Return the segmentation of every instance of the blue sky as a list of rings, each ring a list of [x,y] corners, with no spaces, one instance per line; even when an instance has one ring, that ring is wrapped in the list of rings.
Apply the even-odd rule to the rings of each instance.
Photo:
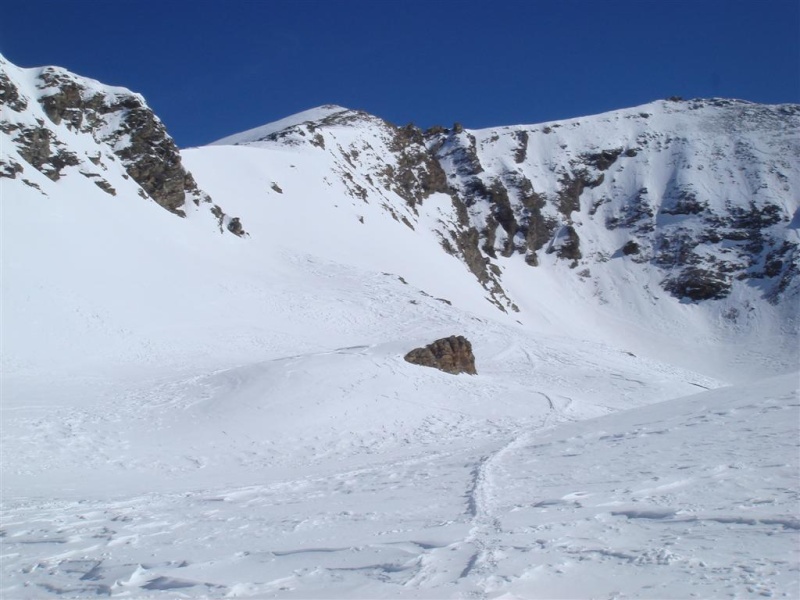
[[[296,0],[284,1],[77,0],[48,2],[29,0],[4,2],[0,24],[0,52],[19,66],[59,65],[110,84],[126,86],[143,94],[181,146],[199,145],[327,102],[365,110],[401,125],[411,122],[424,127],[458,121],[471,128],[539,122],[602,112],[676,95],[688,98],[722,96],[769,103],[800,102],[800,0],[663,0],[393,1]]]

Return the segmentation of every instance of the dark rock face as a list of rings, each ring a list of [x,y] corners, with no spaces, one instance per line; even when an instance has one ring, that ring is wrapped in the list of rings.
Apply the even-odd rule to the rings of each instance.
[[[452,336],[437,340],[427,346],[410,351],[404,358],[407,362],[422,366],[432,367],[448,373],[455,374],[463,373],[476,374],[475,361],[470,342],[462,336]]]
[[[515,132],[514,136],[518,144],[518,145],[514,152],[514,159],[515,163],[520,164],[526,160],[527,156],[527,147],[529,138],[529,134],[525,131],[520,130],[520,131]]]
[[[58,180],[64,167],[78,165],[80,162],[77,155],[65,149],[61,143],[57,141],[51,131],[44,127],[31,127],[27,128],[21,127],[13,141],[17,144],[18,151],[21,157],[32,166],[54,181]]]
[[[4,68],[7,63],[0,59],[0,104],[15,112],[30,111],[28,124],[11,119],[0,119],[0,130],[13,136],[16,151],[30,165],[54,181],[60,178],[65,167],[84,165],[80,172],[91,179],[103,190],[113,195],[117,192],[102,179],[97,169],[108,170],[111,162],[119,160],[125,170],[125,178],[129,177],[141,187],[140,195],[151,198],[162,207],[179,216],[186,216],[186,200],[191,200],[195,206],[212,203],[211,198],[198,188],[191,174],[183,167],[179,150],[163,124],[139,95],[117,88],[108,88],[59,68],[47,67],[36,74],[36,86],[40,94],[25,98]],[[59,128],[54,128],[48,121],[54,125],[61,126],[74,133],[91,135],[97,145],[97,153],[80,157],[69,149],[70,141]],[[2,164],[3,176],[14,178],[19,171],[18,166]],[[245,235],[238,220],[228,230],[237,235]]]
[[[140,97],[132,94],[111,96],[91,92],[68,73],[45,69],[40,78],[46,89],[56,91],[43,96],[40,100],[45,113],[55,125],[65,122],[74,130],[93,134],[97,142],[110,144],[132,178],[160,205],[174,214],[185,216],[183,208],[188,193],[199,203],[200,199],[210,201],[197,187],[192,177],[182,166],[179,150],[161,122]],[[117,127],[109,133],[100,128],[112,119],[119,121]]]
[[[583,257],[580,248],[580,239],[575,229],[572,225],[567,225],[562,228],[550,249],[548,249],[548,253],[555,253],[559,258],[576,261]]]
[[[623,148],[618,148],[601,151],[597,153],[591,153],[585,154],[580,157],[584,163],[592,166],[601,171],[607,170],[617,159],[623,152]]]
[[[676,278],[668,280],[663,284],[665,289],[677,297],[682,298],[688,298],[694,301],[718,299],[724,298],[729,294],[731,283],[723,274],[700,268],[691,268],[684,271]]]
[[[17,174],[24,171],[23,167],[15,161],[11,160],[0,160],[0,177],[15,179]]]
[[[622,255],[628,256],[637,254],[641,251],[639,244],[634,240],[629,240],[621,249]]]
[[[185,212],[180,208],[184,205],[187,192],[198,195],[199,191],[191,175],[183,168],[177,146],[167,132],[161,121],[157,119],[150,109],[143,106],[138,106],[128,111],[121,125],[119,133],[130,135],[130,144],[118,152],[130,175],[156,202],[171,212],[185,217]]]
[[[23,110],[27,107],[27,102],[24,98],[20,96],[18,88],[11,81],[5,73],[0,72],[0,104],[6,106],[12,110],[19,112]]]
[[[397,155],[397,167],[387,166],[383,173],[386,187],[394,191],[412,207],[420,204],[433,193],[449,193],[449,189],[446,176],[440,165],[430,154],[424,145],[424,139],[421,130],[412,125],[400,128],[394,128],[394,136],[388,148]]]

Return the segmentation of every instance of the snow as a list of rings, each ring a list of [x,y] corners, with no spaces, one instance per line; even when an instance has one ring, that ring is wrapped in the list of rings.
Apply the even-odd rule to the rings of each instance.
[[[261,141],[269,135],[297,125],[318,121],[330,116],[349,112],[349,109],[335,105],[323,105],[296,114],[246,131],[223,138],[212,143],[211,145],[236,145]]]
[[[183,154],[200,187],[245,224],[249,238],[221,235],[203,219],[180,219],[137,195],[138,186],[110,167],[102,174],[119,192],[112,198],[71,167],[55,183],[28,166],[23,174],[42,190],[2,178],[2,489],[0,595],[9,598],[113,596],[135,598],[275,597],[292,598],[577,598],[794,597],[800,584],[797,423],[800,416],[795,342],[774,309],[757,305],[751,327],[729,329],[704,308],[654,297],[657,280],[618,261],[607,270],[626,287],[572,276],[548,254],[551,268],[531,269],[517,256],[496,261],[521,312],[500,312],[461,261],[440,250],[439,228],[457,218],[447,196],[433,196],[415,211],[359,173],[346,180],[337,147],[359,147],[365,164],[384,152],[386,141],[369,120],[324,132],[325,146],[232,145],[336,113],[340,107],[325,107]],[[467,336],[475,350],[478,376],[452,375],[408,364],[401,357],[411,349],[452,333]],[[96,153],[91,137],[60,131],[75,152]],[[730,303],[756,302],[747,289]],[[365,200],[351,194],[354,183],[369,191]]]
[[[375,446],[335,450],[342,455],[322,466],[295,457],[279,476],[257,460],[270,452],[253,444],[269,439],[271,419],[232,429],[232,416],[218,406],[214,417],[223,429],[249,438],[251,483],[231,486],[197,455],[182,457],[200,470],[211,468],[193,487],[182,481],[171,491],[149,480],[158,463],[147,465],[149,490],[132,491],[135,473],[105,482],[113,493],[97,496],[59,486],[59,495],[7,500],[4,506],[4,592],[8,597],[35,598],[51,592],[72,597],[103,594],[143,597],[362,597],[650,598],[669,597],[791,597],[798,586],[798,521],[796,424],[799,415],[796,374],[748,386],[721,389],[577,423],[560,424],[576,405],[557,395],[538,424],[528,419],[505,431],[470,430],[469,440],[460,439],[447,411],[430,422],[427,439],[417,432],[410,444],[371,456]],[[174,417],[192,421],[194,435],[203,436],[191,411],[183,407]],[[205,443],[209,451],[232,454],[230,444]],[[155,412],[152,402],[141,407],[145,420],[174,410]],[[320,370],[310,359],[295,359],[283,368],[301,366]],[[241,378],[228,376],[214,383],[234,390]],[[360,349],[351,349],[328,356],[346,357],[359,356]],[[178,432],[158,429],[161,436],[172,438]],[[319,415],[302,425],[316,428]],[[180,445],[188,449],[186,430]],[[247,394],[232,394],[239,403]],[[362,386],[351,397],[362,398]]]

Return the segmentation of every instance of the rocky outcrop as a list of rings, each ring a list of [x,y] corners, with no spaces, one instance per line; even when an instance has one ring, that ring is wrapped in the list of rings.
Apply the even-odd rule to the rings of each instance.
[[[155,202],[176,215],[185,216],[184,205],[188,197],[197,205],[212,200],[198,189],[192,176],[183,168],[178,148],[162,123],[138,94],[104,94],[84,84],[72,74],[59,69],[44,69],[39,77],[43,94],[39,100],[48,118],[56,125],[64,123],[73,130],[91,134],[98,143],[108,144],[116,156],[120,158],[128,173]]]
[[[18,112],[26,109],[28,104],[26,99],[20,95],[19,90],[15,84],[10,79],[6,73],[0,71],[0,104],[6,106],[11,110]]]
[[[435,368],[450,374],[466,373],[471,374],[477,374],[471,343],[462,336],[449,336],[435,341],[427,346],[415,349],[406,354],[404,358],[407,362],[417,365]]]
[[[677,277],[666,280],[663,285],[666,290],[679,298],[687,298],[694,301],[721,299],[727,296],[730,292],[731,282],[721,273],[699,268],[689,268],[680,273]]]
[[[725,299],[737,281],[748,282],[773,304],[787,291],[800,269],[798,244],[786,231],[796,206],[786,200],[797,195],[799,146],[783,133],[800,129],[800,106],[766,106],[731,100],[714,99],[685,102],[655,102],[644,110],[633,109],[530,128],[515,127],[481,131],[436,129],[426,133],[427,146],[445,168],[453,195],[469,214],[465,229],[474,228],[480,234],[476,251],[469,254],[472,271],[482,257],[489,273],[495,260],[521,253],[530,266],[541,266],[543,252],[576,268],[619,256],[662,273],[662,288],[676,298],[696,301]],[[663,184],[640,185],[658,171]],[[537,155],[531,148],[544,149]]]
[[[0,131],[9,135],[16,151],[25,162],[55,182],[61,177],[66,167],[79,167],[82,174],[91,179],[103,190],[112,194],[117,193],[100,175],[99,171],[118,168],[110,162],[118,160],[125,170],[125,175],[140,185],[140,195],[151,198],[165,209],[181,217],[186,216],[188,201],[194,207],[214,207],[221,229],[241,236],[245,234],[240,223],[224,214],[220,219],[216,212],[221,211],[206,193],[198,188],[192,175],[183,167],[179,150],[163,124],[140,96],[122,88],[112,88],[55,67],[30,70],[35,73],[34,81],[38,94],[30,98],[23,95],[13,81],[14,68],[0,56],[0,103],[10,111],[0,121]],[[91,136],[98,149],[93,153],[72,151],[70,142],[75,135]],[[4,176],[14,178],[19,171],[13,160],[3,156],[0,172]]]
[[[19,155],[32,166],[54,181],[60,179],[62,171],[66,166],[77,166],[81,162],[76,154],[66,149],[65,145],[56,138],[50,130],[42,126],[37,127],[20,127],[12,141],[16,142]]]

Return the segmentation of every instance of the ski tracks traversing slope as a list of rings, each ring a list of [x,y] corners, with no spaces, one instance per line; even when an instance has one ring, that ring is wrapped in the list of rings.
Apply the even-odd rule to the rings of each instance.
[[[430,549],[420,556],[417,573],[404,585],[416,587],[428,587],[432,585],[451,586],[472,597],[483,598],[507,585],[511,578],[498,574],[498,564],[505,556],[508,549],[501,520],[503,491],[515,474],[506,468],[505,461],[521,448],[527,446],[535,435],[567,419],[550,396],[542,392],[535,392],[545,400],[547,408],[538,423],[530,422],[517,425],[511,434],[504,435],[505,440],[489,452],[466,464],[470,475],[465,496],[465,514],[468,519],[469,529],[465,537],[443,547]],[[572,402],[568,399],[564,406],[568,406]]]
[[[121,488],[119,497],[77,500],[5,500],[2,513],[3,595],[16,598],[39,598],[45,595],[167,597],[273,596],[278,597],[489,597],[506,592],[519,597],[627,597],[755,595],[778,597],[796,588],[797,492],[793,489],[798,472],[795,431],[799,408],[793,378],[740,390],[722,390],[586,422],[547,427],[562,417],[553,412],[546,422],[529,422],[496,438],[415,448],[412,455],[388,455],[363,468],[342,460],[336,469],[317,475],[302,473],[247,486],[207,488],[193,491],[131,495]]]
[[[743,388],[724,389],[543,432],[504,459],[516,477],[507,480],[498,512],[506,551],[494,574],[513,574],[504,590],[519,597],[724,597],[791,597],[800,582],[797,550],[800,539],[800,499],[795,486],[800,470],[797,448],[798,399],[797,373]]]

